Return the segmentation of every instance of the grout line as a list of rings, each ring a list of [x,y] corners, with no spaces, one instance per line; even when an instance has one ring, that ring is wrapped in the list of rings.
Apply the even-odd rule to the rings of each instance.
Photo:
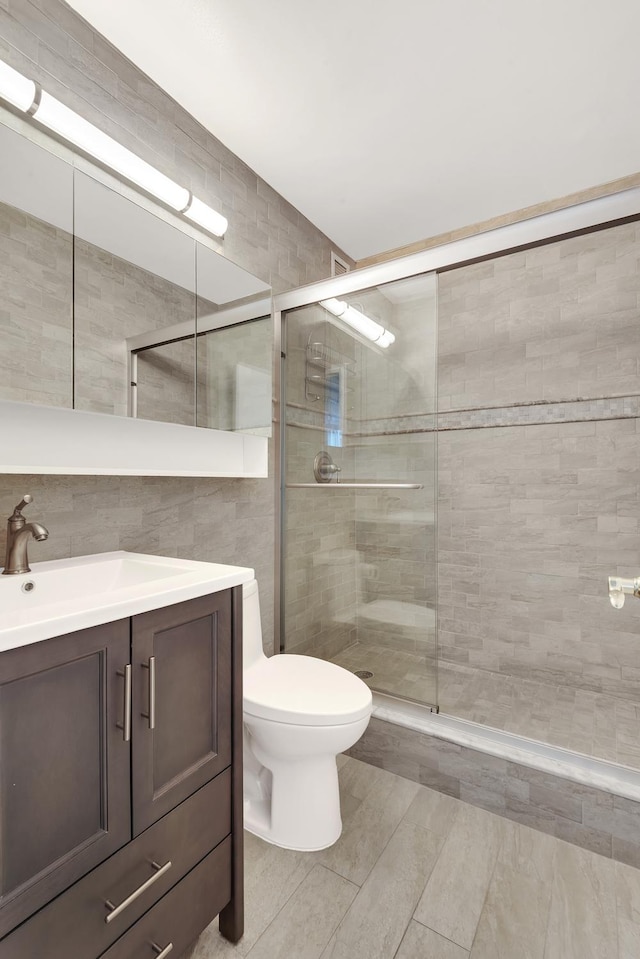
[[[547,918],[544,941],[543,956],[547,956],[547,948],[549,937],[550,922],[551,918],[555,892],[556,888],[557,858],[557,847],[555,847],[553,853],[553,872],[550,885],[551,885],[551,889],[549,901],[549,908]]]
[[[262,937],[272,925],[277,918],[303,883],[307,879],[317,862],[313,862],[310,869],[305,874],[300,881],[295,887],[282,905],[273,916],[252,945],[248,953],[244,954],[248,956],[255,947]],[[261,841],[266,842],[266,840]]]
[[[397,948],[394,953],[393,959],[397,959],[396,958],[401,949],[412,921],[412,918],[410,918],[399,943]]]
[[[470,950],[468,950],[463,946],[429,926],[422,922],[413,915],[412,921],[415,921],[419,925],[433,933],[440,938],[450,943],[470,956]]]
[[[500,829],[500,837],[497,846],[496,855],[490,879],[487,885],[482,907],[480,911],[469,954],[470,956],[477,937],[477,936],[480,923],[486,907],[489,894],[495,875],[501,850],[504,844],[504,838]]]

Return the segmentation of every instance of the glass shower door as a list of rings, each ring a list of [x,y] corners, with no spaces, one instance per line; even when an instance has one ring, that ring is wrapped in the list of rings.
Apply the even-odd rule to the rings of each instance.
[[[428,274],[317,302],[285,313],[283,325],[283,472],[281,646],[285,652],[308,654],[331,660],[361,675],[372,688],[399,697],[433,705],[437,704],[435,518],[435,396],[436,276]]]

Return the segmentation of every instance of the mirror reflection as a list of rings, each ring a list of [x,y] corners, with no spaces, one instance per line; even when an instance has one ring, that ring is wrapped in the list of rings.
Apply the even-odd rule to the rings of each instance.
[[[270,318],[269,287],[255,277],[248,279],[245,272],[236,267],[231,271],[221,271],[220,257],[199,243],[197,249],[197,425],[216,429],[238,431],[271,436],[272,400],[272,334]]]
[[[267,436],[271,436],[272,402],[271,351],[272,334],[271,319],[268,315],[252,321],[199,333],[197,343],[197,425],[211,428],[244,432]]]
[[[72,407],[72,359],[73,317],[72,307],[73,207],[73,180],[71,166],[7,127],[0,125],[0,155],[3,159],[0,180],[0,331],[0,394],[2,399],[63,407]]]
[[[195,333],[195,241],[159,218],[79,171],[75,171],[75,268],[74,281],[75,309],[75,408],[124,415],[131,411],[141,418],[194,425],[195,355],[193,340]],[[150,346],[140,355],[137,372],[144,380],[137,387],[137,405],[131,406],[129,391],[137,381],[135,375],[129,376],[128,338],[147,333]],[[176,347],[164,346],[165,330],[178,325],[186,331]]]
[[[4,158],[0,190],[1,283],[3,294],[0,310],[0,398],[212,428],[270,435],[272,341],[269,286],[175,226],[158,209],[158,215],[99,180],[88,163],[52,154],[48,138],[39,136],[44,145],[0,122],[0,153]]]
[[[175,341],[142,350],[136,354],[132,388],[135,392],[135,409],[130,414],[142,418],[195,426],[194,392],[195,346],[193,335]]]

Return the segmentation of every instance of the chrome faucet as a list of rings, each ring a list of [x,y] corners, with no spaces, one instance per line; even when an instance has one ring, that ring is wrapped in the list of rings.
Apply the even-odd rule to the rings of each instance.
[[[5,567],[1,575],[21,574],[30,572],[28,561],[27,549],[28,541],[31,536],[38,541],[45,541],[49,535],[48,530],[39,523],[31,523],[27,524],[21,512],[23,508],[32,502],[33,497],[27,493],[23,499],[15,508],[13,514],[8,518]]]
[[[621,609],[624,605],[626,595],[632,595],[636,597],[640,597],[640,576],[632,579],[617,577],[608,577],[609,597],[612,606],[617,609]]]

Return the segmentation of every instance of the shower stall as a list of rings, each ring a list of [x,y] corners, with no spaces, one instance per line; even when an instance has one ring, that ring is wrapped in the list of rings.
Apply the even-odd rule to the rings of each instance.
[[[437,705],[437,675],[435,649],[436,574],[435,557],[435,381],[436,275],[427,274],[348,293],[338,299],[331,296],[286,312],[283,318],[283,430],[282,485],[284,498],[281,633],[283,651],[317,655],[353,670],[378,691]]]
[[[275,297],[277,373],[276,443],[280,493],[276,645],[282,652],[309,654],[333,661],[361,675],[374,691],[374,702],[398,715],[421,716],[444,739],[448,723],[458,743],[483,735],[518,752],[551,748],[572,756],[633,770],[635,798],[640,798],[640,644],[640,602],[614,612],[607,598],[607,576],[640,574],[638,420],[640,413],[640,225],[640,190],[629,190],[375,265]]]

